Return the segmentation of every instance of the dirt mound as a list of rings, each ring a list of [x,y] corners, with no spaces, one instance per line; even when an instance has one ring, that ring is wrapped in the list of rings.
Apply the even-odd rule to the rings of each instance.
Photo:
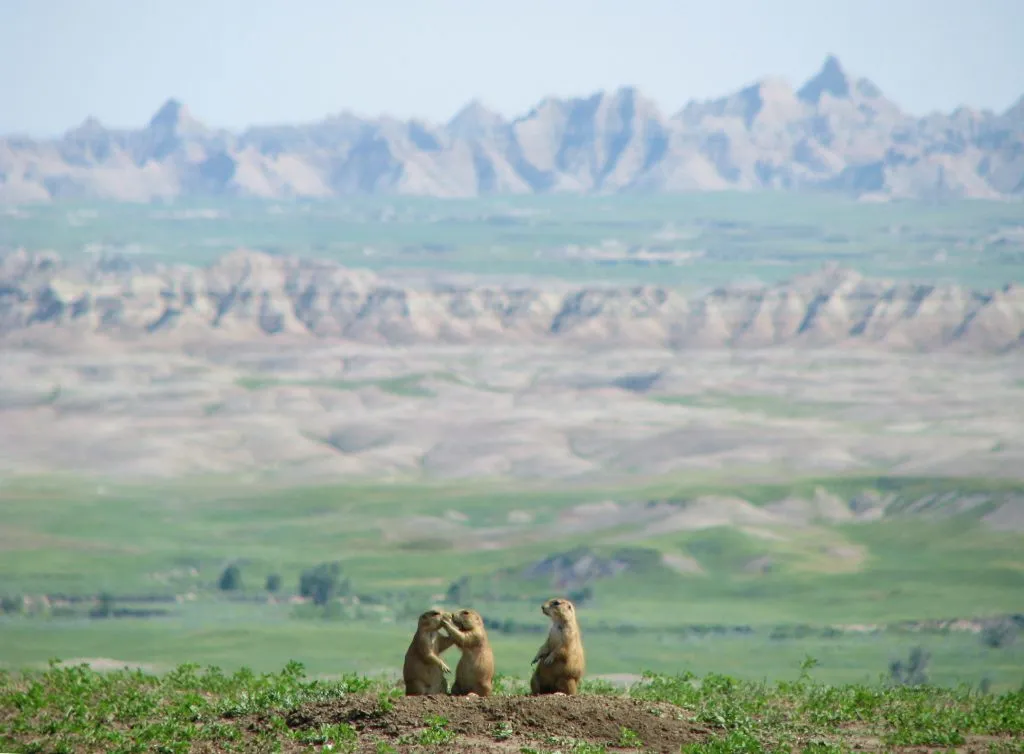
[[[445,718],[444,729],[454,734],[454,739],[443,747],[447,751],[519,752],[524,746],[542,749],[563,748],[569,739],[607,746],[609,751],[641,748],[653,752],[678,752],[682,744],[703,740],[709,735],[707,730],[685,719],[685,711],[672,705],[615,697],[582,695],[578,696],[495,696],[487,698],[434,696],[430,697],[402,697],[383,707],[375,696],[353,696],[304,706],[292,711],[285,720],[291,729],[312,729],[342,723],[352,724],[360,732],[360,750],[374,751],[377,741],[385,741],[394,746],[415,745],[430,728],[430,719]]]

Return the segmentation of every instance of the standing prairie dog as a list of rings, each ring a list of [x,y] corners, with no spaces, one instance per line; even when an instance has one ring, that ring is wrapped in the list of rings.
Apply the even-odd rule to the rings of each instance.
[[[449,673],[450,669],[440,656],[454,642],[439,633],[447,614],[439,610],[433,609],[422,614],[418,619],[416,632],[406,653],[403,668],[403,677],[407,695],[420,695],[447,694],[448,686],[444,674]]]
[[[570,600],[555,598],[543,603],[541,611],[550,618],[552,623],[547,639],[538,651],[531,664],[536,664],[530,683],[532,695],[560,693],[571,695],[576,694],[585,670],[585,657],[574,605]]]
[[[494,660],[482,616],[474,610],[464,609],[443,618],[442,625],[450,639],[461,651],[461,656],[456,668],[455,679],[451,689],[451,695],[461,696],[473,694],[483,697],[489,696],[492,691],[494,671]]]

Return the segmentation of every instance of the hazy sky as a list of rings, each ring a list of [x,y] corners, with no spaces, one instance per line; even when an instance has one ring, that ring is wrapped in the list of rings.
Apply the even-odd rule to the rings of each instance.
[[[218,126],[310,121],[346,109],[369,115],[385,113],[444,121],[474,96],[504,114],[522,113],[546,94],[583,94],[624,85],[636,85],[671,113],[690,99],[722,95],[765,75],[781,75],[797,86],[817,70],[828,53],[835,53],[850,72],[870,78],[890,97],[910,111],[949,110],[961,103],[1003,111],[1024,92],[1024,0],[506,0],[49,0],[0,0],[0,133],[58,134],[92,114],[114,126],[141,126],[169,96],[183,100],[201,121]]]

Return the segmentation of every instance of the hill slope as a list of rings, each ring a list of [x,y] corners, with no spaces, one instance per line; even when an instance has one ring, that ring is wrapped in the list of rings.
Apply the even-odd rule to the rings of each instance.
[[[72,267],[48,255],[11,254],[0,262],[0,468],[127,474],[233,473],[257,469],[304,475],[582,479],[754,467],[846,471],[882,468],[909,474],[1016,475],[1024,452],[1021,440],[1023,300],[1018,285],[987,292],[873,281],[836,267],[767,288],[725,288],[690,298],[669,287],[533,286],[406,284],[338,264],[238,251],[205,268],[178,266],[145,271],[122,261]]]
[[[838,191],[871,198],[1007,197],[1024,195],[1024,99],[1001,114],[962,107],[951,113],[915,117],[904,112],[871,82],[847,73],[837,59],[829,56],[820,71],[795,91],[786,81],[768,77],[718,99],[690,103],[671,116],[632,87],[575,98],[545,98],[529,112],[508,120],[474,100],[445,124],[360,117],[346,111],[313,124],[253,127],[237,134],[205,126],[178,100],[167,100],[145,127],[135,130],[109,129],[92,117],[57,140],[0,139],[0,203],[86,197],[137,201],[184,196],[316,197],[361,194],[399,194],[449,197],[499,194],[792,189]]]
[[[12,253],[0,259],[0,336],[29,336],[58,329],[157,339],[168,334],[246,338],[279,335],[309,335],[378,344],[534,342],[556,340],[581,344],[689,348],[847,345],[861,343],[892,350],[930,351],[947,347],[986,352],[1018,349],[1024,332],[1024,293],[1015,283],[990,291],[971,291],[958,286],[919,285],[863,278],[856,272],[832,266],[767,288],[724,287],[690,299],[668,286],[605,287],[471,286],[439,285],[413,287],[327,261],[315,261],[240,250],[224,256],[208,268],[158,267],[146,272],[124,262],[72,266],[48,254]]]

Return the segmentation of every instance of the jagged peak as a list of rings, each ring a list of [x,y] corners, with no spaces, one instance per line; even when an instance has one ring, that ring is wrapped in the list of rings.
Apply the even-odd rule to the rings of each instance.
[[[653,101],[646,97],[637,87],[630,85],[625,85],[610,89],[604,89],[593,92],[588,96],[579,99],[579,101],[602,103],[606,102],[611,103],[617,103],[625,101],[636,103],[648,103],[653,104]]]
[[[630,100],[634,101],[638,100],[645,99],[642,93],[634,86],[626,85],[609,90],[604,90],[599,93],[602,99],[621,100]]]
[[[468,102],[450,119],[449,123],[459,119],[471,118],[476,119],[486,118],[489,119],[502,119],[501,115],[489,107],[479,98],[474,98]]]
[[[776,76],[769,76],[758,80],[751,86],[758,90],[762,97],[766,98],[781,99],[791,99],[795,98],[795,92],[789,81],[782,77]]]
[[[831,54],[826,57],[820,70],[798,90],[797,95],[803,101],[814,104],[819,102],[823,94],[828,94],[837,98],[845,98],[849,96],[854,84],[836,56]]]
[[[879,98],[883,96],[881,89],[873,82],[866,78],[859,78],[855,84],[855,89],[858,94],[864,97],[872,99]]]
[[[765,77],[745,87],[732,96],[750,105],[755,105],[759,107],[765,103],[783,101],[791,101],[795,99],[795,94],[790,84],[781,78],[773,77]]]
[[[647,119],[662,120],[664,116],[658,104],[652,99],[646,96],[637,88],[633,86],[623,86],[616,89],[599,93],[600,98],[597,103],[599,107],[605,107],[611,109],[631,108],[633,116],[642,120]]]
[[[178,132],[190,130],[194,131],[205,130],[204,126],[192,115],[188,107],[180,101],[174,98],[170,98],[160,107],[150,120],[148,125],[149,129],[172,130]]]
[[[626,117],[642,122],[656,121],[663,122],[665,118],[657,103],[643,95],[638,89],[632,86],[622,86],[614,89],[604,89],[593,91],[586,95],[566,97],[550,95],[544,97],[526,113],[515,118],[511,123],[515,125],[546,118],[595,118],[602,120],[611,114],[617,112]]]
[[[536,117],[542,112],[554,109],[562,109],[567,101],[555,95],[550,94],[544,96],[534,105],[525,112],[515,117],[514,122],[528,121]]]
[[[765,107],[775,111],[796,111],[802,106],[788,81],[780,77],[764,77],[726,96],[702,101],[691,100],[673,117],[683,121],[700,120],[704,115],[741,117],[748,129]]]
[[[71,137],[81,137],[97,135],[104,133],[108,130],[97,117],[89,115],[78,126],[68,131],[66,136]]]
[[[702,100],[692,100],[686,103],[683,109],[711,104],[732,102],[750,102],[774,99],[792,99],[795,95],[791,85],[783,77],[768,76],[756,80],[731,93],[724,96]]]
[[[149,121],[149,127],[171,125],[177,122],[181,112],[186,109],[185,104],[174,98],[168,98],[154,114]]]
[[[446,124],[447,131],[456,136],[473,136],[490,132],[504,125],[506,121],[502,115],[488,107],[478,98],[474,98],[460,109]]]
[[[622,86],[614,89],[598,89],[584,95],[568,96],[561,96],[550,94],[545,96],[531,109],[530,113],[553,107],[558,108],[570,108],[585,104],[597,105],[605,101],[621,99],[631,99],[638,100],[645,99],[638,89],[632,86]]]
[[[1004,112],[1004,117],[1014,120],[1018,120],[1024,123],[1024,94]]]

